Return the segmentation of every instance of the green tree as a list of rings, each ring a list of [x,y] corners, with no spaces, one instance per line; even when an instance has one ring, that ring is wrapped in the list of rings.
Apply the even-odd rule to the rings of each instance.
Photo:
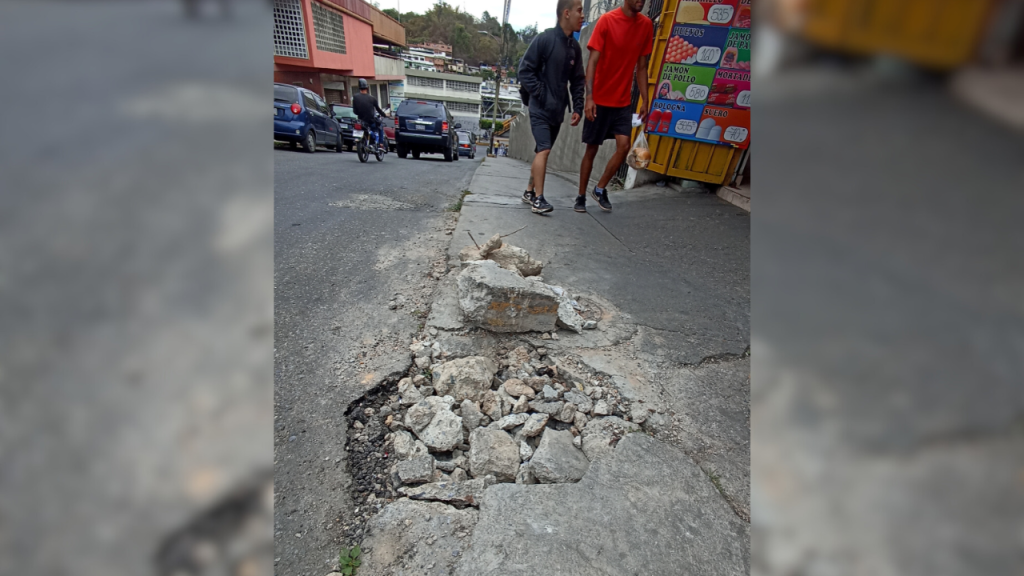
[[[453,58],[459,57],[465,60],[470,55],[472,47],[472,35],[469,33],[464,24],[456,24],[452,37]]]
[[[401,15],[396,8],[389,8],[381,11],[394,19],[401,21]]]

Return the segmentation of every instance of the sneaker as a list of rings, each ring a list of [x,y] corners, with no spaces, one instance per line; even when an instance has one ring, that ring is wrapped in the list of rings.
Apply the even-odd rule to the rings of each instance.
[[[549,204],[543,196],[538,196],[532,204],[532,212],[538,214],[544,214],[553,211],[553,206]]]
[[[607,197],[607,191],[605,190],[599,193],[597,191],[596,187],[592,190],[591,194],[598,203],[602,210],[608,212],[612,211],[612,207]]]
[[[532,205],[535,199],[536,199],[536,195],[534,191],[525,191],[522,197],[522,200],[524,203]]]
[[[583,195],[578,195],[574,207],[574,212],[586,213],[586,194],[581,194]]]

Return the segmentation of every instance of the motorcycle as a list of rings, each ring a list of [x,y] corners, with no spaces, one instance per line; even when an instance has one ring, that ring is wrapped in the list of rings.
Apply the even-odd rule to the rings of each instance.
[[[365,126],[363,130],[357,130],[353,135],[358,141],[356,147],[359,160],[363,163],[367,162],[371,153],[375,156],[378,162],[382,162],[384,156],[388,151],[387,139],[384,130],[380,115],[375,115],[376,122],[380,127],[379,131],[374,131]]]

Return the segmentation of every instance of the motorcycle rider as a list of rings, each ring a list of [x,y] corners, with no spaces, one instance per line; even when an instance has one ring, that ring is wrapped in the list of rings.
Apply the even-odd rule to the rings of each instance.
[[[359,94],[356,94],[353,99],[353,111],[360,120],[365,129],[369,130],[378,135],[378,147],[387,152],[387,141],[381,123],[377,121],[375,114],[386,115],[380,108],[376,98],[368,94],[369,86],[366,79],[359,78]]]

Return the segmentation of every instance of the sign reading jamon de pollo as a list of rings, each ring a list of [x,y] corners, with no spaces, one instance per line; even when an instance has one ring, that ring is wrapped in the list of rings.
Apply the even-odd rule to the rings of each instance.
[[[679,0],[674,21],[664,52],[647,128],[649,134],[723,144],[746,149],[749,145],[751,92],[750,75],[750,0]]]

